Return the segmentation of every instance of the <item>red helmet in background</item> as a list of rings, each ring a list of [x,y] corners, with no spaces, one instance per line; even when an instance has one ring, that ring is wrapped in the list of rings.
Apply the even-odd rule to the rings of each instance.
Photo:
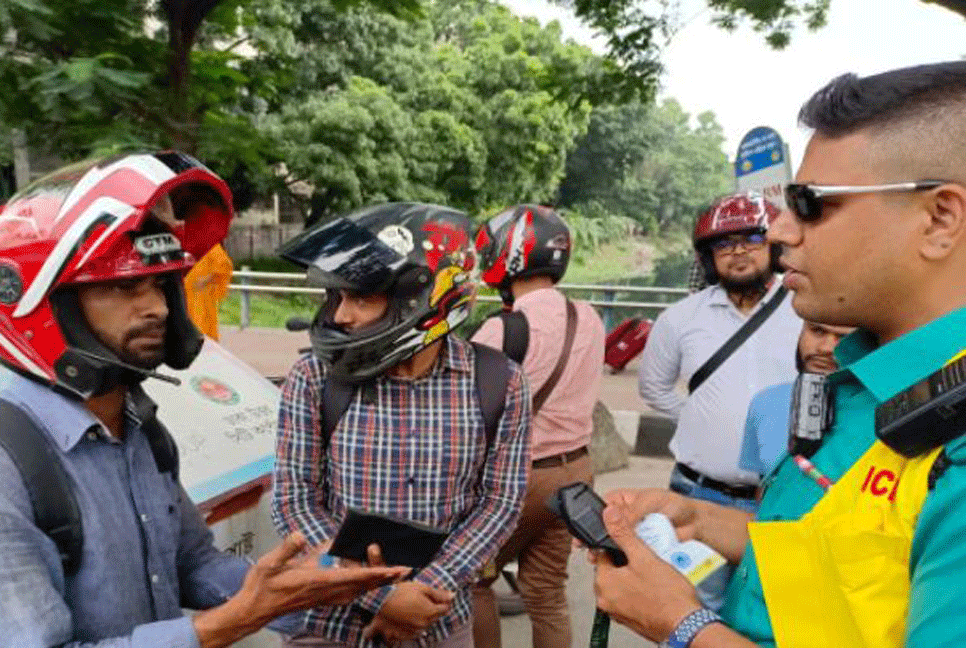
[[[16,370],[82,399],[107,391],[119,383],[140,378],[96,338],[81,314],[77,291],[70,286],[166,273],[170,274],[164,287],[169,309],[163,361],[175,370],[187,367],[200,350],[203,339],[187,316],[182,279],[190,266],[226,235],[233,212],[230,191],[224,182],[195,159],[176,152],[127,154],[68,166],[25,187],[11,198],[0,214],[0,361]]]
[[[505,304],[513,303],[510,285],[513,280],[538,275],[548,276],[555,284],[563,277],[568,265],[572,246],[569,228],[557,212],[548,207],[524,204],[512,207],[487,220],[478,230],[476,238],[476,249],[481,261],[482,279],[489,287],[498,288]]]
[[[766,233],[770,224],[779,214],[779,209],[766,200],[761,194],[754,192],[747,192],[724,196],[716,200],[696,221],[692,239],[694,247],[705,273],[705,279],[708,284],[717,284],[719,280],[710,246],[711,242],[718,238],[737,233]],[[780,254],[779,245],[772,245],[770,250],[772,270],[778,271],[777,261]]]

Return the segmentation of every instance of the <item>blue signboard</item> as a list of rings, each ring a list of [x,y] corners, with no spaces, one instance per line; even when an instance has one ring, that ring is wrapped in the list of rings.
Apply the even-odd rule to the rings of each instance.
[[[735,163],[735,174],[737,178],[780,164],[784,164],[784,146],[780,136],[775,130],[769,127],[757,127],[748,132],[740,142]]]

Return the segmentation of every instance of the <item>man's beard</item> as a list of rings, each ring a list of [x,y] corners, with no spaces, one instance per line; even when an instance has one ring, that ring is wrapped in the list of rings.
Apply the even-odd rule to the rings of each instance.
[[[723,276],[719,278],[720,286],[730,294],[736,293],[745,297],[751,297],[764,294],[766,292],[768,284],[772,277],[772,273],[769,269],[751,276],[739,279],[728,278]]]
[[[118,358],[123,362],[138,368],[149,370],[154,370],[163,362],[165,354],[164,343],[157,352],[149,353],[138,353],[128,348],[128,343],[132,340],[148,332],[156,332],[159,330],[163,332],[165,328],[164,324],[147,324],[131,330],[127,334],[121,349],[117,354]]]

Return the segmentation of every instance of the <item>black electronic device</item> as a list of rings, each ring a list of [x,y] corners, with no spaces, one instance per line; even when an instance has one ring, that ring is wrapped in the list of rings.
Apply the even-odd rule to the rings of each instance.
[[[363,563],[367,562],[367,547],[373,543],[379,544],[384,562],[391,566],[403,565],[418,569],[428,565],[439,550],[449,534],[442,529],[391,516],[349,508],[345,519],[334,539],[328,553],[335,556]]]
[[[907,457],[918,456],[966,434],[966,354],[948,364],[933,374],[886,401],[877,408],[875,414],[875,427],[878,438],[893,450]]]
[[[613,564],[619,568],[629,563],[625,554],[607,532],[601,515],[606,504],[594,491],[591,486],[581,482],[577,482],[561,488],[548,500],[547,505],[562,518],[571,534],[589,548],[604,550]]]
[[[792,405],[790,412],[788,449],[790,455],[800,455],[811,457],[820,447],[823,436],[831,427],[834,420],[834,401],[825,375],[810,373],[800,373],[793,386]]]

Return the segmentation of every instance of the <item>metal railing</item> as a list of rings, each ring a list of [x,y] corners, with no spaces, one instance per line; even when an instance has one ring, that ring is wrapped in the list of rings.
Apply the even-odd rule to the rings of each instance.
[[[626,285],[596,285],[561,283],[556,287],[568,294],[580,293],[582,299],[599,310],[607,331],[613,327],[613,313],[617,310],[645,310],[659,312],[690,292],[685,288],[659,287],[646,287]],[[233,273],[234,282],[229,285],[229,289],[240,293],[240,328],[250,326],[252,294],[322,295],[326,290],[304,285],[306,278],[305,273],[291,273],[252,271],[245,266]],[[641,295],[663,295],[673,299],[663,301],[639,301],[617,300],[618,294]],[[477,301],[499,304],[499,296],[478,295]],[[289,282],[303,285],[282,285],[266,282]]]

